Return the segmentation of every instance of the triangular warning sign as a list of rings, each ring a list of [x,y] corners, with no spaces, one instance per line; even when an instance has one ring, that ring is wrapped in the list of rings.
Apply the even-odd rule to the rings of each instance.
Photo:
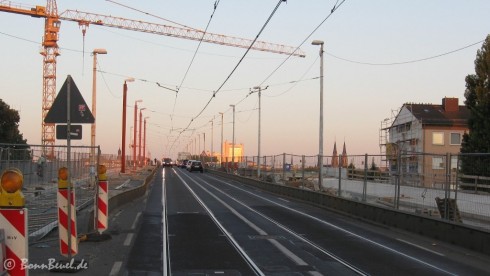
[[[68,94],[70,97],[70,123],[82,123],[92,124],[95,120],[91,112],[81,94],[74,81],[70,75],[68,75],[63,85],[55,99],[53,103],[44,120],[45,123],[67,123],[67,108]]]

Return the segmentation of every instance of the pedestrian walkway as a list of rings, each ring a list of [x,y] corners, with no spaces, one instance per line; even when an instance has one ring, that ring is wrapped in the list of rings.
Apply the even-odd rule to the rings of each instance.
[[[85,241],[81,241],[78,246],[79,252],[72,258],[79,263],[81,270],[76,274],[81,275],[110,275],[114,262],[114,258],[118,258],[122,254],[126,254],[120,247],[125,243],[120,236],[120,225],[126,223],[121,210],[126,206],[118,206],[113,210],[109,210],[109,229],[104,232],[104,235],[98,235],[92,230],[94,225],[93,206],[93,200],[91,200],[91,204],[79,210],[77,214],[77,229],[79,237],[90,237]],[[52,275],[48,268],[60,268],[58,262],[67,259],[60,254],[58,232],[56,229],[58,221],[56,219],[54,228],[44,234],[42,238],[31,239],[29,246],[29,256],[25,263],[30,266],[29,275]],[[151,175],[156,167],[148,167],[131,174],[112,174],[108,175],[109,188],[109,199],[114,198],[124,193],[130,193],[145,184],[146,179]],[[133,204],[144,199],[140,197],[123,203]],[[56,273],[61,276],[70,269],[61,269],[61,273]],[[129,228],[133,225],[125,225],[124,228]],[[71,267],[77,267],[76,263]]]
[[[490,195],[486,194],[475,194],[474,192],[460,191],[456,193],[452,190],[449,198],[456,198],[457,205],[459,210],[462,215],[463,223],[466,224],[490,230]],[[365,190],[367,203],[380,204],[390,207],[394,206],[394,200],[396,193],[396,185],[386,183],[366,182],[365,188],[363,181],[341,179],[340,188],[342,192],[341,196],[345,198],[349,198],[361,201]],[[402,210],[440,217],[437,206],[436,198],[445,198],[446,194],[445,190],[420,187],[411,187],[402,185],[399,192],[400,196],[399,208]],[[328,191],[330,189],[336,195],[339,187],[339,180],[336,178],[324,178],[323,183],[323,189]]]

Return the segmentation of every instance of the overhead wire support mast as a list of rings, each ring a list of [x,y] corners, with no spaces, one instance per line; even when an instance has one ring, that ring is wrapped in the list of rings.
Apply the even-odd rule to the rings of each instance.
[[[66,10],[59,15],[60,20],[64,20],[77,22],[80,24],[90,24],[136,31],[156,34],[192,40],[228,46],[248,49],[254,40],[205,32],[200,30],[171,26],[160,24],[147,22],[91,13],[74,10]],[[305,53],[301,50],[295,47],[271,43],[260,41],[256,41],[251,49],[255,50],[296,56],[301,57],[305,57]]]

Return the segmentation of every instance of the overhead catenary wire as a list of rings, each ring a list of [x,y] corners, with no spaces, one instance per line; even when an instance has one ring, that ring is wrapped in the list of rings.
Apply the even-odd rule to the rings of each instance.
[[[135,8],[122,4],[112,0],[106,0],[106,1],[132,10],[137,12],[142,13],[149,16],[157,18],[161,20],[169,22],[182,27],[195,30],[199,30],[180,23],[155,15],[152,14]]]
[[[468,48],[482,43],[484,42],[484,40],[480,40],[480,41],[464,46],[460,48],[439,54],[423,58],[404,61],[397,62],[379,63],[369,62],[365,62],[357,61],[340,57],[335,55],[331,53],[325,52],[326,54],[335,58],[341,60],[352,63],[364,65],[381,66],[388,66],[399,65],[415,63],[429,60],[437,58],[451,54]]]
[[[272,12],[254,39],[245,52],[236,65],[228,75],[216,91],[214,91],[212,96],[198,114],[191,119],[188,124],[179,134],[177,138],[172,144],[170,148],[171,149],[172,149],[175,143],[183,132],[184,132],[190,127],[194,120],[201,116],[201,115],[207,108],[217,93],[219,93],[222,88],[228,81],[234,73],[243,60],[250,50],[258,38],[270,21],[272,17],[276,12],[279,7],[283,1],[284,0],[279,0],[277,4]]]
[[[196,119],[204,112],[211,102],[215,96],[219,93],[222,88],[228,81],[234,73],[243,60],[250,50],[251,48],[270,21],[272,17],[275,13],[279,7],[283,0],[279,0],[276,6],[266,21],[263,25],[259,32],[238,62],[219,87],[213,94],[212,96],[198,114],[192,118],[188,125],[183,129],[185,129],[189,127],[195,119]]]
[[[341,0],[343,1],[339,3],[341,4],[338,4],[338,0],[336,3],[329,13],[314,29],[309,35],[307,35],[305,39],[298,45],[296,49],[299,49],[306,41],[310,39],[313,34],[324,24],[339,7],[343,5],[343,3],[347,0]],[[292,55],[293,54],[290,54],[284,59],[282,63],[280,63],[278,67],[277,67],[261,82],[259,86],[261,86],[271,77],[276,73],[278,69],[282,67],[285,63]]]
[[[172,115],[170,116],[172,128],[173,128],[173,114],[174,114],[178,96],[180,90],[182,86],[185,81],[188,74],[193,64],[197,54],[199,50],[205,35],[206,34],[214,15],[219,4],[220,0],[216,0],[213,6],[213,11],[209,19],[205,29],[202,34],[201,38],[195,50],[192,58],[190,64],[189,64],[185,73],[182,79],[175,96],[172,111]]]

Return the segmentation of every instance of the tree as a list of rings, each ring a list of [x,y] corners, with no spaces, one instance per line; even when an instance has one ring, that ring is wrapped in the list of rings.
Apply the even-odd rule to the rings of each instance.
[[[465,154],[472,153],[490,153],[490,58],[490,34],[485,39],[481,49],[477,51],[475,62],[475,74],[468,75],[466,78],[465,103],[470,112],[470,116],[468,122],[469,133],[464,133],[461,150],[461,153]],[[489,156],[473,156],[463,155],[462,160],[461,169],[464,174],[490,175],[490,171],[488,167],[490,160]]]
[[[373,156],[370,169],[371,171],[375,171],[379,169],[376,164],[374,158]]]
[[[21,144],[26,144],[27,140],[24,139],[22,134],[19,132],[18,125],[20,118],[18,111],[11,109],[9,105],[5,103],[1,98],[0,101],[0,143]]]

